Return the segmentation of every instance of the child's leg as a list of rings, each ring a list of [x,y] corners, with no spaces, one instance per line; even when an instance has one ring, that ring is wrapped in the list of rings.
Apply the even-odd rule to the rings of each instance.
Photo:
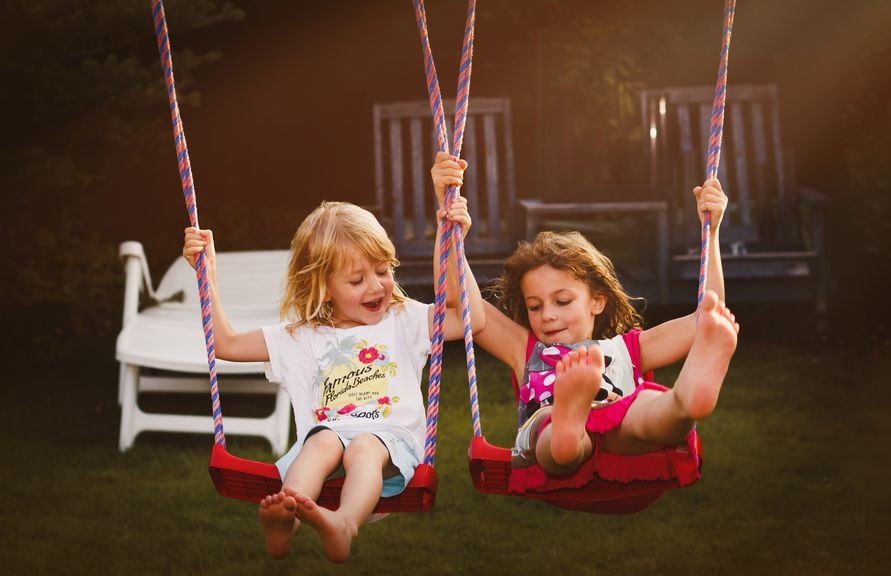
[[[346,475],[341,494],[340,507],[334,511],[321,507],[311,498],[305,495],[297,495],[296,500],[298,517],[313,527],[319,534],[326,557],[333,562],[343,562],[349,557],[352,541],[358,533],[358,527],[365,522],[374,509],[380,497],[383,484],[383,477],[398,472],[390,462],[389,452],[381,440],[372,434],[359,434],[352,440],[344,454],[343,463]]]
[[[642,391],[629,409],[618,432],[604,435],[604,447],[613,452],[637,453],[650,451],[656,447],[677,445],[683,442],[697,420],[707,417],[715,408],[721,387],[736,347],[739,327],[733,315],[713,292],[707,292],[700,307],[693,344],[673,388],[666,392]]]
[[[274,558],[285,557],[290,551],[291,541],[299,526],[299,521],[296,516],[297,506],[296,494],[310,494],[317,498],[325,479],[339,467],[343,456],[343,446],[337,434],[330,430],[320,430],[309,437],[298,456],[289,467],[284,480],[282,491],[276,494],[270,495],[260,502],[259,518],[266,537],[267,553]]]
[[[540,466],[550,474],[558,475],[572,473],[591,453],[593,449],[591,438],[584,427],[593,401],[601,386],[604,360],[603,353],[599,346],[592,346],[587,349],[583,348],[574,350],[557,364],[557,376],[554,386],[554,402],[551,414],[551,425],[542,430],[536,446],[536,458]]]

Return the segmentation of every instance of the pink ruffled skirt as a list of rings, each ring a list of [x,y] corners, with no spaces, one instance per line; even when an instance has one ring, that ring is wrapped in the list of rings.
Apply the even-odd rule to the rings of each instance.
[[[624,483],[636,481],[665,481],[675,479],[681,487],[695,483],[701,474],[699,441],[694,428],[687,437],[685,443],[679,446],[665,448],[642,455],[631,455],[608,452],[603,449],[601,435],[620,426],[630,406],[642,390],[667,391],[665,387],[655,383],[643,382],[630,395],[590,411],[586,424],[586,430],[594,436],[593,455],[572,475],[564,477],[551,477],[537,464],[528,467],[512,469],[508,488],[511,493],[519,494],[529,491],[546,491],[579,488],[590,483],[595,476],[603,480]],[[541,424],[542,428],[550,422],[550,415]]]

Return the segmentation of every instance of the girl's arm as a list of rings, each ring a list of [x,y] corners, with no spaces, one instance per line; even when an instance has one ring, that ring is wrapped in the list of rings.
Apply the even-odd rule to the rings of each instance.
[[[463,236],[466,237],[472,223],[467,207],[467,200],[458,194],[447,211],[442,206],[446,189],[451,185],[461,185],[463,181],[463,173],[467,165],[466,161],[458,159],[444,152],[439,152],[436,157],[436,161],[431,173],[440,208],[437,212],[437,231],[434,255],[434,287],[438,284],[442,272],[440,268],[440,244],[442,231],[440,224],[443,219],[458,223],[461,227]],[[446,288],[446,313],[444,325],[444,338],[448,340],[463,339],[463,322],[460,311],[457,261],[455,251],[451,250],[447,264],[445,284]],[[474,332],[485,327],[486,320],[481,293],[472,271],[465,257],[463,262],[471,322]],[[431,307],[430,324],[432,332],[433,309]]]
[[[222,306],[216,281],[215,253],[212,230],[206,229],[197,229],[190,227],[185,229],[183,256],[194,269],[199,254],[204,250],[213,319],[214,345],[216,358],[232,361],[269,361],[269,356],[264,337],[260,329],[239,333],[231,325]]]
[[[515,322],[502,311],[488,302],[484,301],[484,309],[486,313],[486,324],[484,329],[480,331],[474,330],[475,341],[488,352],[510,367],[518,381],[524,376],[526,361],[526,349],[530,330]]]
[[[696,312],[686,316],[669,321],[642,332],[640,336],[641,366],[643,372],[673,364],[685,358],[691,348],[696,326]],[[727,204],[727,199],[718,180],[713,179],[705,182],[702,186],[694,188],[693,193],[697,202],[697,210],[702,224],[706,213],[711,213],[706,289],[717,293],[719,300],[725,301],[724,280],[719,241],[719,230]]]

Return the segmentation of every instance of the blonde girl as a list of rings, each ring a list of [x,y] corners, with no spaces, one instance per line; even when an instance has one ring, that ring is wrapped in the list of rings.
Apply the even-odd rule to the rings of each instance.
[[[399,265],[392,242],[372,213],[350,203],[324,202],[307,217],[293,236],[280,324],[243,332],[235,331],[226,318],[216,285],[213,236],[210,230],[185,229],[183,255],[193,267],[200,251],[206,254],[214,318],[216,355],[223,360],[266,362],[266,377],[287,389],[294,409],[298,441],[277,464],[284,480],[282,491],[268,496],[260,503],[259,516],[269,555],[278,558],[287,555],[299,527],[305,523],[318,532],[325,555],[333,562],[346,561],[359,527],[368,519],[380,497],[396,495],[405,488],[423,454],[425,411],[420,386],[421,375],[431,348],[433,307],[408,298],[395,281],[394,270]],[[339,509],[331,511],[316,504],[325,479],[338,472],[345,474]],[[447,212],[441,209],[437,216],[460,223],[466,233],[471,223],[464,198],[458,198]],[[444,326],[445,339],[462,338],[462,321],[454,309],[447,310]],[[471,312],[478,323],[483,321],[480,293],[473,291],[476,305]]]

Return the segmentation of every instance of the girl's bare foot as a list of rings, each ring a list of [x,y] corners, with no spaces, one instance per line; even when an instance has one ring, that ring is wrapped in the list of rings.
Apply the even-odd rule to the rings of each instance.
[[[603,353],[599,346],[594,346],[573,350],[556,365],[557,378],[554,385],[554,401],[552,413],[550,446],[552,458],[557,465],[564,466],[576,462],[584,455],[585,443],[589,441],[585,426],[591,404],[600,388],[604,361]]]
[[[299,519],[307,523],[318,532],[325,555],[330,561],[339,563],[347,560],[350,554],[352,541],[358,533],[358,527],[347,518],[336,511],[332,511],[320,506],[314,501],[306,496],[298,494],[296,501],[296,513]]]
[[[736,349],[739,327],[734,316],[723,302],[719,301],[716,293],[709,291],[704,296],[699,308],[695,336],[690,352],[675,384],[674,389],[682,408],[690,419],[697,420],[710,415],[716,406],[720,390],[729,367],[730,361]]]
[[[267,553],[274,558],[281,558],[287,556],[290,551],[292,538],[299,524],[295,516],[297,505],[296,499],[282,492],[266,496],[260,503],[259,510],[259,518],[266,537]]]

